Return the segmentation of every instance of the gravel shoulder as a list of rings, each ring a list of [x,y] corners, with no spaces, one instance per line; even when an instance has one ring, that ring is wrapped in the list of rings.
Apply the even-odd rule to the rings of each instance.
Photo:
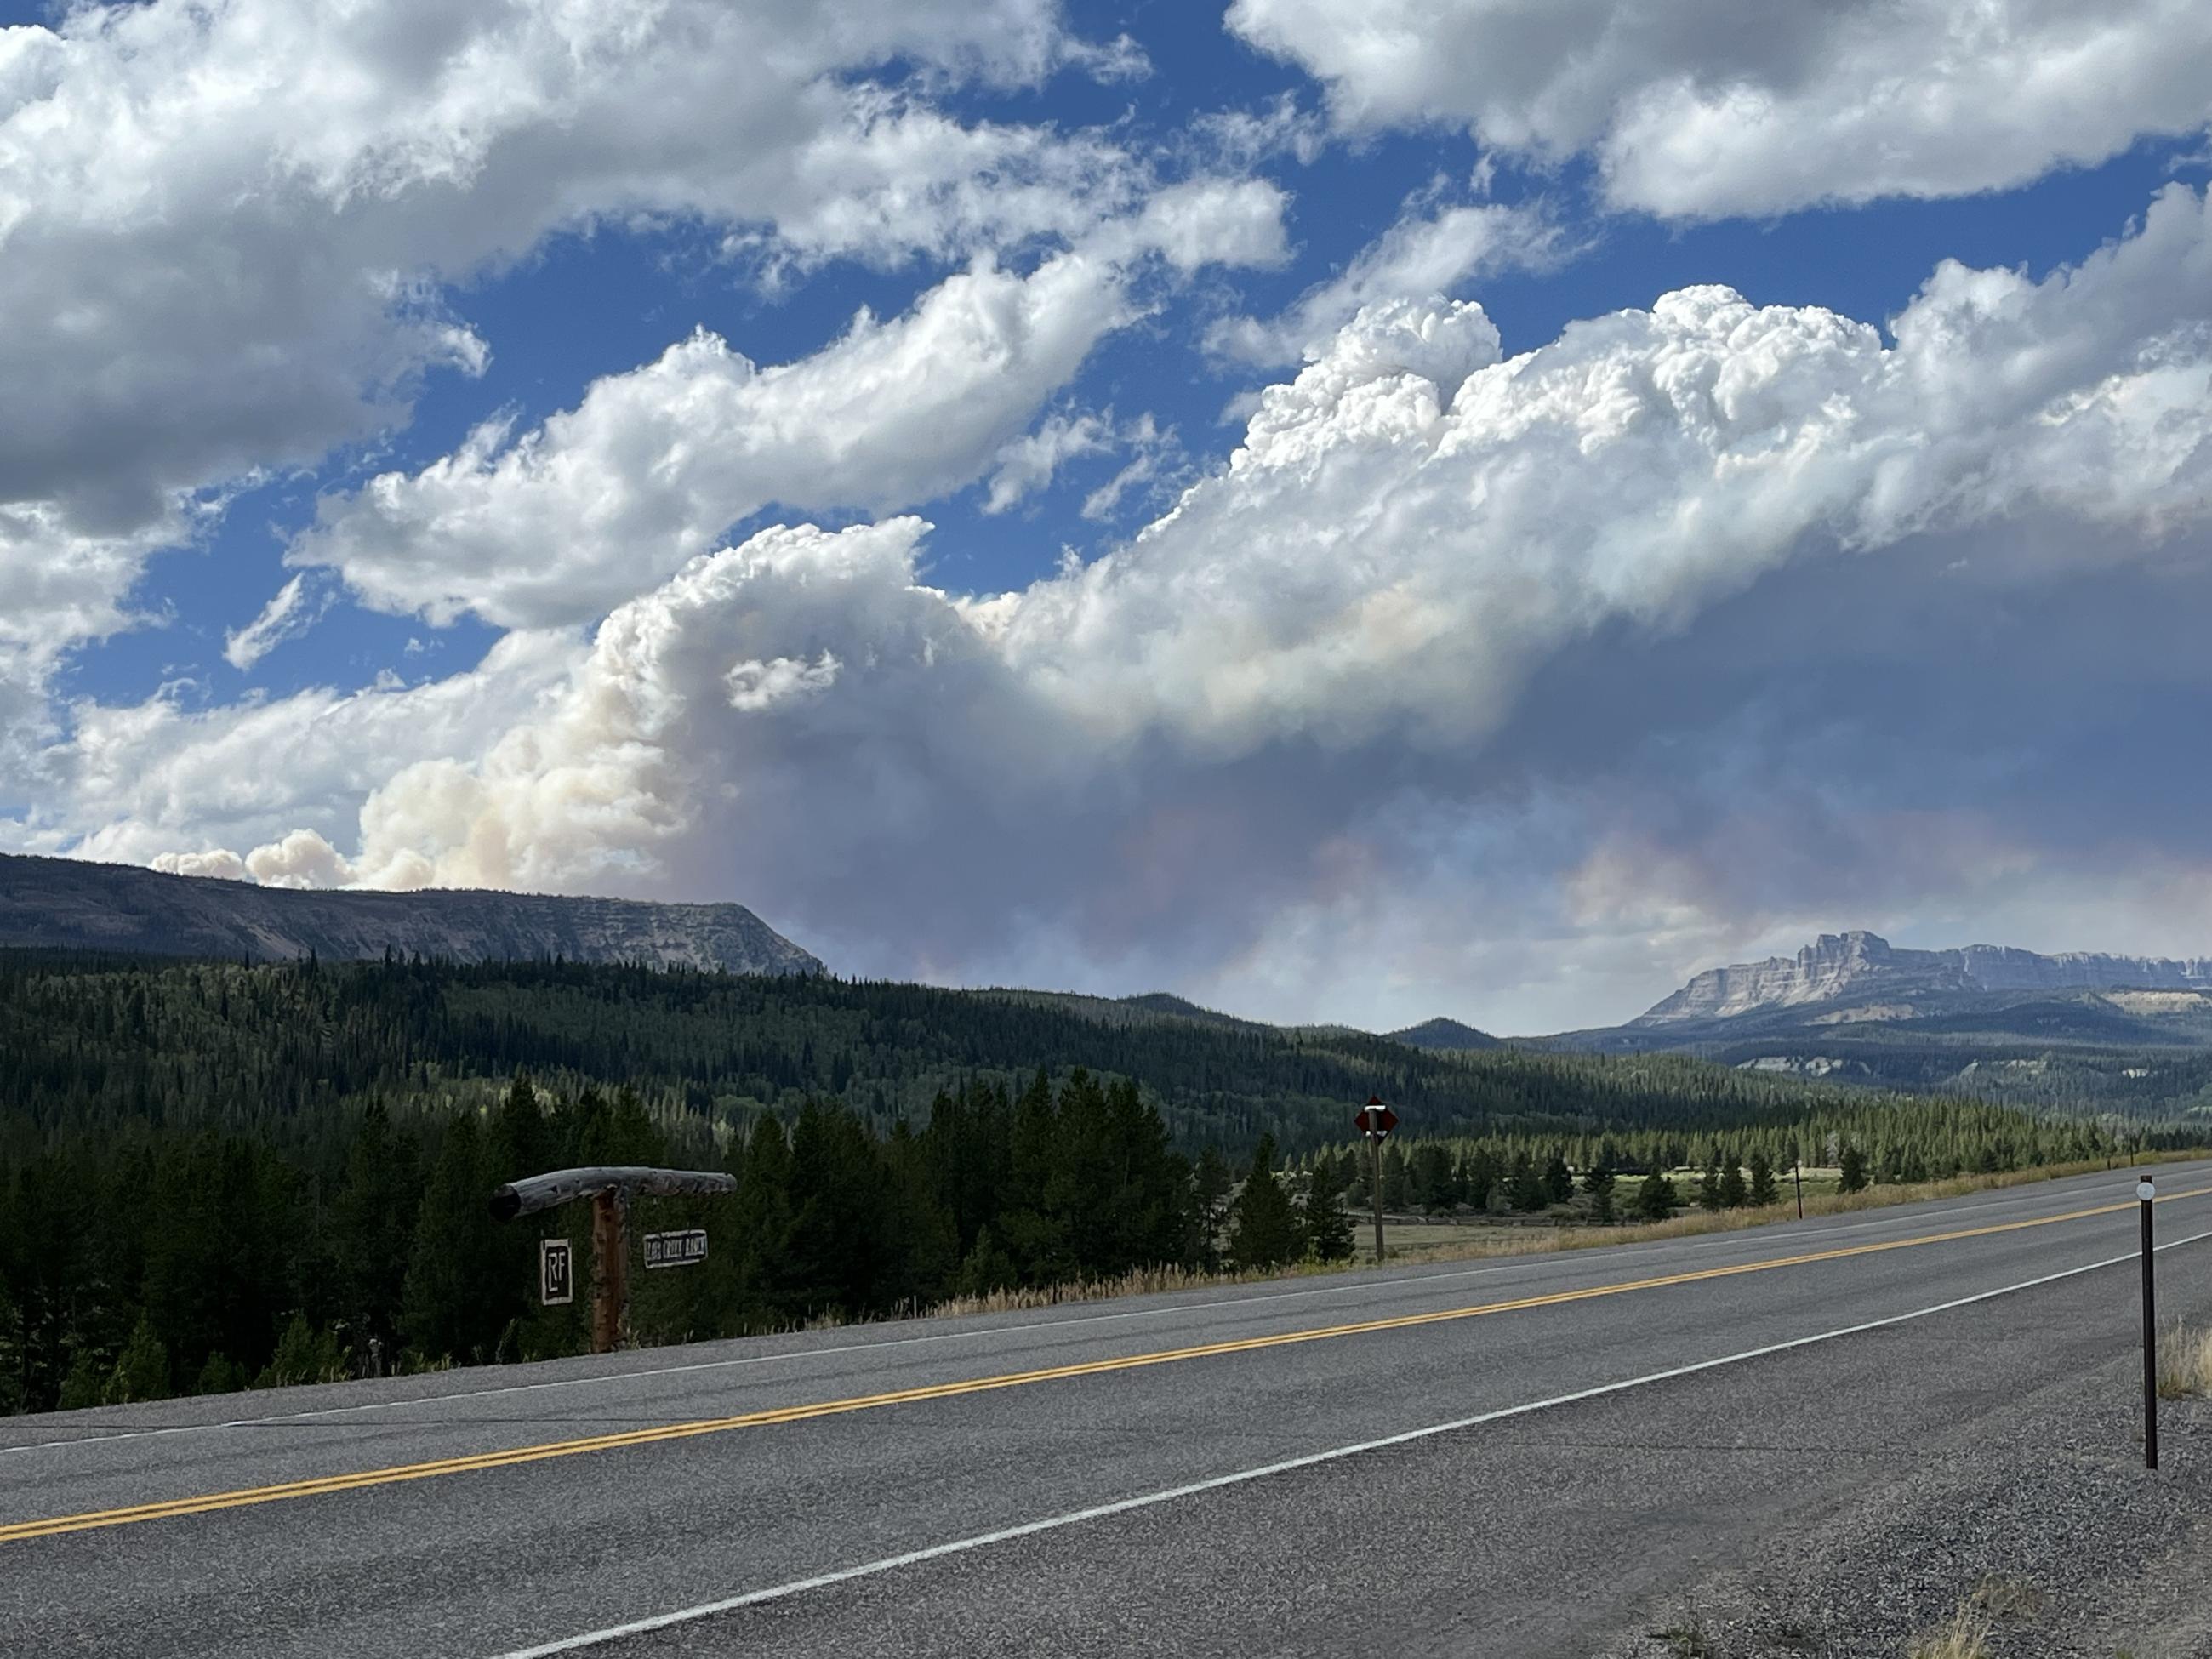
[[[1647,1607],[1644,1632],[1607,1650],[1604,1659],[1768,1659],[1769,1655],[1828,1659],[1899,1659],[1966,1606],[1989,1626],[1986,1653],[2014,1659],[2212,1659],[2212,1402],[2162,1401],[2160,1471],[2143,1470],[2136,1361],[2125,1358],[2019,1396],[1997,1434],[1990,1418],[1929,1444],[1910,1470],[1854,1499],[1815,1527],[1786,1537]]]

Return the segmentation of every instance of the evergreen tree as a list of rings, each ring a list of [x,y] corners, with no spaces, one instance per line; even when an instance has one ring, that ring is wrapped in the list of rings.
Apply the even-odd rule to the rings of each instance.
[[[1364,1145],[1347,1152],[1342,1165],[1345,1171],[1346,1206],[1350,1209],[1364,1212],[1372,1207],[1372,1200],[1370,1192],[1370,1158]]]
[[[106,1393],[109,1403],[129,1403],[167,1398],[173,1391],[167,1352],[149,1321],[142,1315],[116,1364]]]
[[[1509,1200],[1515,1212],[1531,1212],[1542,1209],[1548,1200],[1548,1191],[1541,1174],[1538,1171],[1527,1154],[1523,1152],[1516,1155],[1506,1182]]]
[[[61,1411],[81,1409],[102,1404],[106,1396],[106,1382],[101,1358],[89,1347],[78,1348],[63,1380],[57,1405]]]
[[[1222,1262],[1221,1233],[1227,1218],[1230,1197],[1234,1187],[1234,1174],[1218,1146],[1210,1143],[1200,1152],[1193,1182],[1191,1258],[1207,1271],[1218,1270]]]
[[[1344,1203],[1344,1187],[1340,1165],[1334,1157],[1318,1157],[1307,1179],[1303,1224],[1304,1255],[1323,1262],[1348,1260],[1353,1253],[1353,1228]]]
[[[278,1310],[301,1301],[294,1274],[306,1225],[299,1210],[296,1180],[266,1147],[246,1139],[207,1133],[177,1149],[157,1167],[146,1202],[143,1307],[176,1371],[196,1371],[211,1351],[221,1350],[258,1367],[273,1349]],[[475,1195],[481,1215],[484,1194]]]
[[[504,1097],[491,1115],[489,1129],[488,1171],[496,1184],[548,1172],[556,1166],[554,1139],[537,1092],[526,1072],[518,1067]]]
[[[220,1352],[210,1353],[199,1371],[191,1392],[198,1396],[238,1392],[247,1386],[247,1380],[242,1369]]]
[[[1635,1211],[1639,1218],[1648,1221],[1663,1220],[1672,1215],[1680,1200],[1674,1184],[1662,1170],[1655,1167],[1639,1184]]]
[[[1590,1199],[1590,1218],[1601,1224],[1614,1219],[1614,1194],[1617,1176],[1608,1162],[1600,1161],[1585,1170],[1583,1180],[1583,1190]]]
[[[1848,1194],[1863,1190],[1869,1184],[1865,1156],[1856,1146],[1846,1144],[1840,1155],[1838,1191]]]
[[[962,1263],[956,1284],[957,1293],[963,1296],[981,1297],[1014,1286],[1018,1277],[1012,1260],[999,1247],[988,1224],[980,1230],[975,1244]]]
[[[1230,1243],[1231,1260],[1242,1269],[1263,1269],[1294,1261],[1301,1248],[1297,1217],[1274,1172],[1275,1150],[1273,1136],[1263,1134],[1243,1186],[1232,1207]]]
[[[293,1316],[268,1365],[255,1381],[256,1388],[295,1386],[331,1380],[341,1373],[343,1362],[332,1334],[315,1331],[303,1314]]]
[[[1462,1158],[1460,1184],[1468,1203],[1477,1210],[1489,1210],[1506,1172],[1496,1154],[1486,1146],[1479,1146]]]
[[[1386,1211],[1402,1212],[1409,1206],[1409,1183],[1407,1159],[1401,1146],[1393,1141],[1385,1144],[1381,1157],[1383,1206]]]
[[[1103,1176],[1106,1200],[1097,1256],[1091,1265],[1093,1273],[1111,1277],[1139,1267],[1183,1261],[1189,1226],[1191,1172],[1188,1161],[1172,1150],[1168,1130],[1157,1109],[1143,1098],[1133,1082],[1121,1079],[1105,1091],[1105,1138],[1108,1153]]]
[[[449,1125],[423,1196],[404,1284],[400,1325],[407,1340],[424,1360],[488,1358],[501,1334],[504,1311],[513,1290],[498,1280],[511,1259],[495,1234],[488,1206],[492,1184],[485,1177],[483,1139],[474,1114],[462,1114]]]
[[[1568,1203],[1575,1192],[1573,1176],[1564,1157],[1555,1152],[1547,1164],[1543,1175],[1546,1199],[1550,1204],[1558,1205]]]
[[[884,1150],[885,1202],[883,1220],[883,1269],[874,1295],[878,1306],[922,1310],[951,1293],[960,1262],[957,1227],[949,1209],[939,1200],[921,1145],[902,1120]]]
[[[879,1304],[878,1281],[883,1271],[884,1182],[877,1150],[848,1109],[810,1099],[793,1126],[789,1190],[792,1221],[787,1254],[790,1311],[805,1319],[833,1312],[865,1313]]]
[[[336,1307],[364,1350],[372,1339],[397,1358],[399,1316],[422,1188],[416,1144],[412,1137],[394,1134],[384,1103],[377,1099],[366,1110],[348,1154],[344,1176],[331,1202],[331,1226]]]
[[[732,1323],[739,1331],[771,1328],[788,1316],[793,1301],[788,1293],[792,1217],[789,1190],[791,1152],[781,1123],[771,1115],[757,1120],[745,1143],[744,1165],[735,1205],[735,1248],[738,1256],[738,1304]]]
[[[1718,1193],[1721,1208],[1741,1208],[1747,1201],[1747,1189],[1742,1170],[1731,1153],[1723,1166],[1718,1182]]]
[[[1718,1153],[1717,1149],[1710,1156],[1698,1179],[1695,1192],[1695,1200],[1699,1206],[1709,1212],[1718,1212],[1723,1206]]]
[[[1426,1141],[1419,1144],[1408,1158],[1408,1200],[1411,1206],[1429,1214],[1447,1213],[1458,1201],[1450,1149],[1440,1142]]]
[[[24,1318],[9,1292],[3,1271],[9,1256],[4,1239],[0,1239],[0,1415],[12,1414],[27,1410]]]
[[[1059,1162],[1060,1114],[1048,1075],[1041,1067],[1013,1105],[1007,1207],[997,1225],[1001,1242],[1016,1263],[1024,1283],[1043,1283],[1072,1277],[1077,1270],[1065,1217],[1054,1207],[1054,1176]]]
[[[1749,1203],[1755,1207],[1765,1207],[1778,1202],[1778,1194],[1773,1163],[1764,1151],[1753,1151],[1749,1159],[1750,1178],[1747,1195]]]

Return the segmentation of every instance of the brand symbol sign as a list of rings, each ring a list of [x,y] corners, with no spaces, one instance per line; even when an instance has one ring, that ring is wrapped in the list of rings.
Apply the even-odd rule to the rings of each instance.
[[[564,1239],[543,1239],[540,1244],[541,1301],[546,1306],[569,1304],[574,1299],[573,1257],[570,1241]]]

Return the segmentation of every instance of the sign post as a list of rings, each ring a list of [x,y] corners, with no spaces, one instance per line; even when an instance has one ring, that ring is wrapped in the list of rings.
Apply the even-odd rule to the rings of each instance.
[[[1802,1220],[1804,1216],[1802,1171],[1802,1160],[1793,1159],[1793,1176],[1796,1190],[1797,1218]]]
[[[622,1319],[627,1305],[627,1194],[619,1186],[599,1192],[592,1198],[593,1280],[592,1338],[594,1352],[611,1352],[619,1344]]]
[[[494,1218],[505,1222],[585,1198],[592,1201],[594,1261],[593,1352],[611,1352],[619,1344],[627,1304],[629,1211],[633,1196],[725,1196],[736,1191],[736,1180],[726,1173],[675,1170],[641,1166],[602,1166],[559,1170],[514,1182],[495,1189],[489,1205]],[[544,1241],[541,1248],[541,1292],[552,1305],[551,1250],[557,1243],[562,1264],[562,1304],[573,1299],[573,1264],[567,1240]],[[656,1261],[648,1252],[647,1267],[684,1265],[706,1257],[706,1236],[702,1230],[651,1237],[677,1242],[674,1255]]]
[[[2142,1348],[2143,1367],[2145,1461],[2147,1469],[2154,1471],[2158,1468],[2156,1340],[2153,1214],[2155,1196],[2154,1181],[2147,1177],[2139,1182],[2136,1190],[2140,1201],[2143,1336]]]
[[[1382,1212],[1381,1146],[1399,1121],[1395,1114],[1376,1096],[1371,1096],[1365,1107],[1355,1116],[1355,1124],[1367,1138],[1370,1150],[1370,1184],[1375,1237],[1375,1255],[1378,1266],[1385,1258]]]

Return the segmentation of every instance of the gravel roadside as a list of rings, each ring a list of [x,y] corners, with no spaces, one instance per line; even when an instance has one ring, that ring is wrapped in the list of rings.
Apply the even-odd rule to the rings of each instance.
[[[2024,1396],[2005,1436],[1990,1437],[1984,1423],[1926,1448],[1926,1460],[1906,1476],[1862,1497],[1809,1535],[1778,1538],[1763,1553],[1686,1588],[1649,1621],[1652,1629],[1607,1652],[1603,1659],[1762,1659],[1814,1655],[1820,1659],[1899,1659],[1964,1608],[1989,1631],[1983,1654],[2002,1659],[2212,1659],[2212,1403],[2197,1400],[2161,1403],[2161,1469],[2154,1476],[2141,1468],[2140,1404],[2130,1406],[2136,1362],[2122,1359]]]

